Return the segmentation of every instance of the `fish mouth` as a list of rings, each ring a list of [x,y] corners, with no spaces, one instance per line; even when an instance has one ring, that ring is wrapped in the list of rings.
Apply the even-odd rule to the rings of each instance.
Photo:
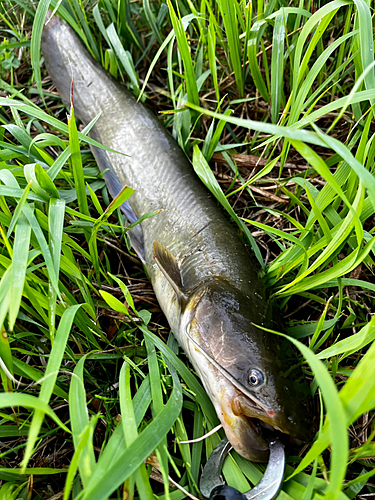
[[[244,416],[249,420],[256,419],[264,424],[266,424],[276,430],[282,431],[277,425],[277,414],[275,411],[261,403],[256,398],[245,395],[239,392],[232,400],[232,410],[235,415],[240,416]]]
[[[301,443],[307,440],[302,436],[296,436],[286,423],[281,414],[262,402],[237,379],[223,366],[219,363],[204,349],[199,344],[190,334],[188,327],[186,332],[189,339],[196,348],[217,370],[229,384],[227,385],[226,394],[217,405],[218,415],[228,438],[236,451],[245,458],[252,461],[265,462],[268,458],[268,444],[262,433],[266,430],[277,431],[284,435],[289,434],[288,438],[293,436],[292,440]],[[211,398],[214,402],[218,394],[211,394]],[[255,449],[251,452],[248,450],[255,445]]]

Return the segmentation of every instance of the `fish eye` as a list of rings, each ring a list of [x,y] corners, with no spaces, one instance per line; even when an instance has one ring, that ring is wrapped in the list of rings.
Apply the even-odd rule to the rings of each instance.
[[[264,378],[261,372],[259,371],[254,369],[253,371],[252,369],[249,375],[249,381],[250,385],[254,387],[257,386],[261,385],[264,381]]]

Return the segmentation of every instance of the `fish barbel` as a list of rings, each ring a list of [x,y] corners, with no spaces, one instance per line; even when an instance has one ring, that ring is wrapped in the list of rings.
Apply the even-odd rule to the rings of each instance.
[[[75,114],[86,125],[101,114],[90,133],[92,138],[112,149],[127,154],[120,155],[95,148],[94,153],[101,170],[109,169],[105,177],[111,195],[115,197],[124,185],[131,186],[135,191],[124,210],[131,223],[147,212],[164,209],[162,213],[146,220],[129,232],[131,243],[145,265],[157,298],[173,332],[201,379],[233,448],[242,456],[253,461],[267,461],[269,446],[258,431],[257,420],[298,439],[309,440],[312,430],[312,406],[309,388],[304,378],[297,355],[288,340],[280,336],[268,333],[254,325],[277,329],[282,328],[273,319],[272,304],[266,300],[266,291],[258,279],[256,266],[245,245],[196,175],[188,159],[158,119],[92,59],[74,31],[56,15],[45,25],[42,40],[42,51],[48,71],[64,103],[69,106],[72,78]]]

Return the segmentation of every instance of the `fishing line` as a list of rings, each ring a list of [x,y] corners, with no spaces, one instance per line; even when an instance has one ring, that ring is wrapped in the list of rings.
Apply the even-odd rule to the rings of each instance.
[[[199,442],[204,440],[217,432],[223,427],[222,424],[220,424],[214,428],[210,431],[202,436],[201,437],[190,440],[184,441],[179,441],[179,444],[187,444]]]

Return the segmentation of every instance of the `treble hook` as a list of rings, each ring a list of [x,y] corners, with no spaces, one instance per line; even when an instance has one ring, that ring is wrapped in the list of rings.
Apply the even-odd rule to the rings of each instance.
[[[206,464],[203,471],[200,482],[200,488],[203,496],[212,500],[271,500],[275,498],[280,491],[284,474],[285,466],[285,454],[283,445],[276,436],[272,435],[268,440],[270,452],[269,461],[265,472],[260,482],[252,489],[242,494],[236,489],[229,486],[224,483],[221,477],[221,469],[226,456],[233,447],[225,437],[213,451]]]

